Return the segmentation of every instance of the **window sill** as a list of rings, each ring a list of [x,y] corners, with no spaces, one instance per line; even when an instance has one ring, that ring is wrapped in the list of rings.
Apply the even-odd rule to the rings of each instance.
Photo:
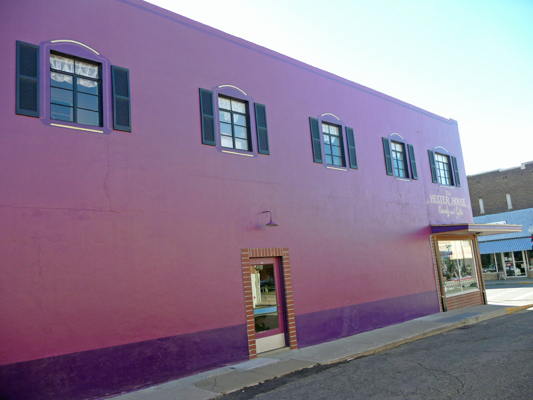
[[[221,151],[222,153],[231,154],[249,157],[255,157],[255,154],[252,152],[248,152],[236,150],[235,149],[229,150],[230,149],[226,150],[225,148],[222,148]]]
[[[445,293],[445,297],[448,298],[449,298],[462,295],[465,294],[477,292],[481,291],[480,290],[479,288],[474,288],[476,289],[470,289],[455,293],[449,294]]]
[[[68,122],[67,121],[53,120],[49,119],[49,121],[48,125],[55,127],[84,131],[96,133],[104,133],[104,129],[102,127],[98,127],[89,125],[84,125]]]
[[[347,172],[348,170],[348,168],[344,167],[339,167],[326,164],[325,163],[326,169],[329,169],[334,170]]]

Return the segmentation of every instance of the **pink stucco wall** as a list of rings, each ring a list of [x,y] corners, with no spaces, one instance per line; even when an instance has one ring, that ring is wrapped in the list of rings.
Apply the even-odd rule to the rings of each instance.
[[[239,249],[263,247],[286,247],[290,248],[296,315],[436,290],[429,239],[429,223],[472,222],[470,209],[458,218],[439,213],[429,195],[450,193],[470,204],[457,124],[387,96],[137,0],[76,2],[59,0],[51,7],[44,1],[5,2],[0,13],[0,51],[5,57],[0,66],[2,93],[0,97],[0,313],[0,365],[246,323]],[[44,125],[39,119],[15,115],[15,40],[38,44],[56,39],[72,39],[91,46],[114,64],[130,70],[132,133],[113,131],[108,136]],[[198,88],[212,89],[223,83],[238,86],[257,102],[266,105],[271,155],[247,157],[223,153],[202,144]],[[359,170],[331,171],[313,162],[308,119],[327,112],[334,114],[355,131]],[[415,147],[419,181],[404,182],[386,175],[381,138],[395,132]],[[431,182],[427,150],[441,145],[458,158],[462,188],[444,188]],[[264,210],[270,210],[279,227],[268,230]]]

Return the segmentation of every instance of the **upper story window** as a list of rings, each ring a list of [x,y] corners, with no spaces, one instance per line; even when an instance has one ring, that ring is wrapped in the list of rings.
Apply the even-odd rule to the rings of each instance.
[[[131,132],[131,100],[129,70],[112,65],[110,60],[88,45],[69,39],[47,41],[37,45],[17,41],[16,114],[38,118],[45,125],[89,132],[110,134],[112,130]],[[41,98],[40,93],[46,93],[41,99]]]
[[[322,164],[327,168],[345,170],[348,164],[349,168],[354,169],[358,169],[354,133],[353,129],[345,126],[339,118],[332,114],[327,113],[321,115],[319,119],[313,118],[309,118],[312,143],[313,157],[314,162]],[[346,158],[345,154],[349,155]]]
[[[50,119],[74,122],[85,125],[102,126],[101,117],[101,66],[88,61],[56,54],[50,54]]]
[[[204,89],[199,89],[200,95],[200,102],[202,137],[203,144],[217,147],[222,152],[254,157],[258,154],[270,154],[265,104],[254,103],[248,95],[240,89],[231,85],[220,85],[212,91]],[[255,127],[256,135],[252,136],[252,132]],[[218,112],[214,112],[216,105],[218,106]]]
[[[432,150],[428,150],[432,179],[433,183],[438,183],[447,186],[455,186],[460,187],[460,180],[458,166],[456,157],[439,152],[439,153]],[[439,151],[448,152],[442,146],[438,146]]]
[[[248,151],[252,150],[250,145],[249,118],[248,103],[227,97],[219,96],[218,99],[221,142],[222,147]]]
[[[404,144],[399,142],[391,141],[391,153],[393,162],[394,174],[396,176],[404,178],[408,178],[408,172],[406,164],[405,149]]]
[[[393,133],[388,137],[383,137],[382,139],[385,162],[386,170],[387,175],[399,178],[418,180],[418,176],[414,148],[411,144],[406,144],[404,138],[397,133]],[[394,140],[390,139],[394,136]]]
[[[443,154],[435,153],[435,162],[437,174],[437,178],[439,183],[445,185],[452,186],[453,184],[452,172],[450,166],[449,157]]]
[[[340,132],[341,128],[338,126],[322,122],[322,129],[324,145],[324,149],[326,164],[345,167],[344,157],[344,153],[342,136]]]

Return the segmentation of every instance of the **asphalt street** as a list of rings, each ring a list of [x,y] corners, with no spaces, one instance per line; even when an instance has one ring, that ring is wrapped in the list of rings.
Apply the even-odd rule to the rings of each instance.
[[[223,396],[222,400],[243,400],[248,399],[265,400],[304,399],[308,400],[321,399],[381,399],[533,399],[533,312],[527,310],[478,323],[409,343],[387,351],[341,363],[307,369]]]

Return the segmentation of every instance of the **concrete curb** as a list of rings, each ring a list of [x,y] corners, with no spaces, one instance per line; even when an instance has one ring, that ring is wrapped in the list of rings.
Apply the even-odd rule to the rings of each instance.
[[[513,307],[509,307],[505,310],[507,310],[507,314],[511,314],[516,312],[519,311],[526,309],[531,308],[533,307],[533,304],[529,304],[531,305],[519,306]]]

